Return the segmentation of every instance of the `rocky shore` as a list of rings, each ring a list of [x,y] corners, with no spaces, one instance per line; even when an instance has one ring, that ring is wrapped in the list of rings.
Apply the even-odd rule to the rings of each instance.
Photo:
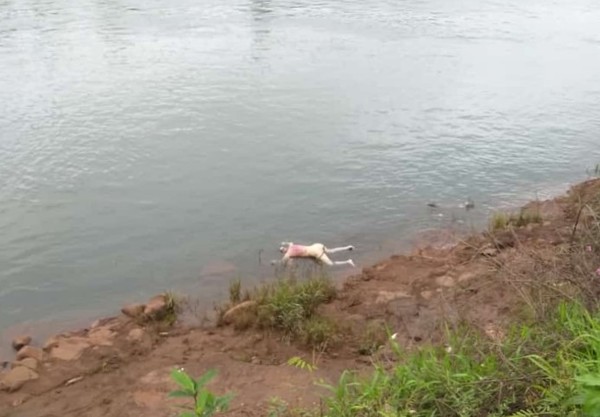
[[[586,222],[587,212],[573,212],[574,194],[599,193],[600,181],[589,181],[575,187],[568,195],[542,202],[531,202],[521,212],[521,219],[507,217],[506,224],[469,237],[451,248],[420,247],[410,254],[393,256],[365,269],[339,285],[335,294],[317,307],[319,316],[335,324],[335,338],[318,350],[301,340],[285,338],[279,330],[262,326],[259,321],[250,321],[240,327],[239,311],[256,309],[261,300],[235,297],[221,306],[219,323],[192,326],[179,323],[177,317],[185,307],[171,294],[160,294],[144,303],[125,306],[117,316],[98,320],[85,329],[57,335],[40,344],[26,334],[12,340],[15,357],[2,364],[0,375],[0,417],[139,416],[172,417],[174,403],[166,397],[173,386],[168,374],[175,367],[182,367],[195,376],[213,368],[220,372],[211,387],[218,392],[235,392],[235,397],[229,415],[257,416],[265,414],[273,397],[297,407],[317,407],[323,390],[313,385],[316,378],[335,382],[343,370],[350,369],[360,372],[369,368],[373,357],[385,353],[386,341],[380,330],[385,327],[393,331],[395,340],[408,349],[416,349],[425,344],[445,343],[445,326],[465,322],[480,329],[488,337],[501,340],[505,327],[523,302],[513,287],[507,285],[506,264],[515,270],[525,267],[527,260],[524,254],[533,251],[544,256],[566,249],[573,232],[573,221]],[[311,374],[288,365],[288,360],[296,355],[315,363],[315,371]]]

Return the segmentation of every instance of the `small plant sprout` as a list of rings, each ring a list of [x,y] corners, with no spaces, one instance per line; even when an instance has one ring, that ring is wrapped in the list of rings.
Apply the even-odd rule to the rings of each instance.
[[[295,367],[299,369],[306,370],[311,373],[318,369],[317,366],[309,363],[300,357],[298,356],[294,356],[287,361],[288,365]]]
[[[187,374],[183,368],[172,370],[171,377],[178,385],[179,389],[171,392],[169,396],[173,398],[189,398],[193,400],[193,407],[187,407],[188,411],[182,412],[178,417],[210,417],[219,412],[226,411],[232,398],[231,393],[224,396],[218,396],[205,388],[205,385],[216,376],[216,371],[212,370],[207,371],[204,375],[195,380],[191,376]]]

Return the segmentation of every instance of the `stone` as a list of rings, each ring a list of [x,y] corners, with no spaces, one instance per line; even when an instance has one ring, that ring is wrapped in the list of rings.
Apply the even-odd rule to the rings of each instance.
[[[446,275],[436,278],[436,281],[437,285],[445,287],[451,287],[455,285],[455,281],[453,277]]]
[[[53,358],[65,361],[69,361],[78,359],[86,348],[90,347],[90,343],[86,339],[78,337],[72,337],[70,338],[66,338],[61,340],[59,345],[52,349],[50,355]]]
[[[59,341],[58,337],[52,337],[47,340],[42,349],[46,352],[48,352],[59,345]]]
[[[12,347],[17,351],[31,343],[32,339],[30,336],[19,336],[15,338],[14,338],[12,342]]]
[[[468,281],[476,277],[476,273],[472,272],[463,272],[458,278],[458,282],[463,282]]]
[[[74,384],[83,380],[84,378],[83,376],[80,376],[73,378],[69,380],[65,383],[65,386],[69,386]]]
[[[17,361],[23,360],[23,359],[27,358],[31,358],[35,359],[40,362],[43,360],[44,356],[44,352],[40,349],[35,347],[30,346],[26,346],[21,349],[18,352],[16,356]]]
[[[436,278],[447,274],[448,272],[448,268],[446,267],[438,267],[430,272],[429,274],[429,278]]]
[[[249,300],[241,303],[231,308],[224,314],[222,319],[223,323],[227,324],[231,324],[235,319],[238,316],[243,312],[255,307],[256,307],[256,301]]]
[[[32,397],[28,394],[23,393],[13,394],[13,399],[12,403],[11,403],[13,407],[17,407],[21,405],[27,401],[27,400]]]
[[[117,333],[107,327],[98,327],[89,332],[88,336],[88,340],[92,345],[99,346],[113,346],[113,340]]]
[[[128,334],[126,338],[127,341],[134,342],[140,342],[143,340],[145,333],[143,329],[139,328],[136,328],[131,330]]]
[[[492,257],[498,254],[498,250],[492,247],[488,247],[488,248],[482,250],[481,253],[481,254],[485,256]]]
[[[167,313],[168,309],[167,300],[164,295],[157,295],[150,300],[146,305],[143,312],[145,316],[152,319],[157,320],[164,318]]]
[[[377,296],[375,302],[377,304],[384,304],[397,299],[404,298],[411,298],[411,297],[407,292],[403,291],[380,291]]]
[[[425,300],[429,300],[433,297],[434,293],[434,292],[430,290],[426,290],[421,292],[421,297]]]
[[[38,379],[39,375],[34,371],[26,367],[22,366],[19,366],[14,368],[5,374],[2,375],[0,379],[0,390],[4,390],[9,392],[13,392],[18,390],[26,383],[30,381]]]
[[[124,306],[121,310],[122,313],[127,316],[131,318],[137,318],[143,315],[145,311],[146,305],[142,304],[136,303],[135,304],[131,304]]]
[[[35,358],[29,357],[15,362],[11,365],[12,369],[17,368],[15,367],[23,366],[32,370],[37,370],[39,363]]]

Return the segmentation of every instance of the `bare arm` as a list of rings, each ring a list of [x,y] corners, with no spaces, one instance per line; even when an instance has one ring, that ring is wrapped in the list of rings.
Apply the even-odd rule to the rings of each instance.
[[[292,261],[288,254],[286,253],[282,258],[281,260],[273,260],[271,261],[271,265],[275,265],[280,264],[284,265],[284,266],[288,264]]]

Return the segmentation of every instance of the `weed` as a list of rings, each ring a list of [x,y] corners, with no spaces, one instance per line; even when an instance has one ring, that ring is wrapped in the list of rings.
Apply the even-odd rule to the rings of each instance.
[[[489,228],[491,232],[503,230],[511,226],[518,227],[524,227],[530,224],[539,224],[543,222],[543,219],[540,212],[536,210],[529,210],[523,209],[517,214],[510,214],[502,212],[494,213],[492,216],[489,224]]]
[[[294,356],[287,361],[288,365],[295,367],[299,369],[306,370],[311,373],[318,369],[316,365],[309,363],[302,358],[298,356]]]
[[[230,303],[235,304],[239,303],[241,300],[241,280],[239,279],[235,279],[237,280],[232,281],[229,286],[229,297]]]
[[[212,416],[218,412],[226,411],[232,398],[231,394],[223,396],[218,396],[206,389],[205,385],[216,375],[216,371],[210,370],[199,378],[195,380],[191,377],[182,369],[174,369],[171,374],[172,379],[178,384],[180,390],[172,391],[169,396],[175,398],[191,398],[194,403],[190,411],[185,411],[180,414],[180,417],[208,417]]]
[[[326,401],[327,408],[324,415],[329,417],[406,416],[508,416],[544,415],[579,416],[583,407],[591,416],[598,405],[600,378],[587,376],[599,370],[600,348],[600,315],[594,316],[579,304],[561,304],[551,319],[544,323],[511,328],[501,345],[472,332],[461,330],[450,336],[451,350],[438,347],[426,347],[414,352],[405,352],[395,343],[391,342],[396,357],[391,368],[380,363],[375,365],[372,375],[365,379],[346,371],[336,385],[326,385],[332,394]]]
[[[319,348],[332,342],[337,331],[336,326],[330,321],[317,315],[317,310],[319,306],[335,298],[335,288],[331,280],[319,274],[304,280],[298,280],[293,277],[281,278],[271,283],[265,284],[251,291],[243,290],[238,280],[230,285],[230,303],[226,305],[215,306],[218,324],[224,324],[223,320],[226,312],[240,301],[254,301],[253,307],[242,310],[232,318],[234,328],[241,330],[253,327],[281,332],[283,338],[289,341],[298,340],[312,347]]]
[[[507,214],[503,212],[493,213],[491,220],[490,221],[490,231],[494,231],[503,230],[509,225],[510,221],[510,216]]]
[[[358,353],[362,355],[373,355],[379,348],[385,344],[388,339],[388,331],[384,323],[377,321],[369,323],[361,339],[358,350]]]
[[[301,333],[301,337],[304,344],[319,349],[324,349],[336,344],[337,340],[338,330],[336,324],[331,320],[325,317],[317,316],[313,316],[306,321],[302,327]]]
[[[280,417],[285,416],[288,412],[288,404],[280,398],[275,397],[270,399],[267,417]]]

